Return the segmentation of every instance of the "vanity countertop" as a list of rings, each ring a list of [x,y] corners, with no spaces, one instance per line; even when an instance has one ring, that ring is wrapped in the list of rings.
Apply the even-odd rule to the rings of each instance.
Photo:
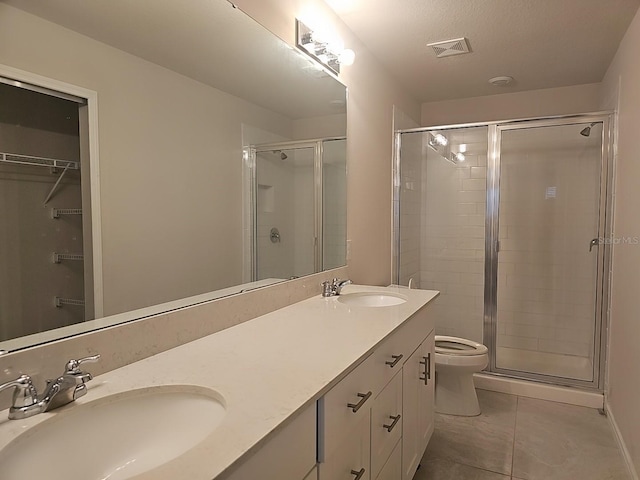
[[[306,407],[317,400],[361,361],[383,340],[405,321],[439,294],[435,291],[350,285],[343,289],[343,294],[362,292],[383,292],[404,297],[407,301],[399,305],[377,308],[348,306],[338,301],[339,297],[324,298],[319,295],[268,314],[96,377],[88,385],[88,393],[74,404],[82,404],[110,395],[141,388],[165,385],[193,385],[213,389],[224,397],[227,410],[225,417],[215,431],[194,449],[154,470],[134,478],[157,480],[183,478],[209,480],[220,477],[246,453],[257,449]],[[74,408],[72,403],[59,409],[23,420],[7,420],[7,411],[0,412],[0,449],[25,430],[53,416]],[[82,441],[82,427],[78,426],[78,441]]]

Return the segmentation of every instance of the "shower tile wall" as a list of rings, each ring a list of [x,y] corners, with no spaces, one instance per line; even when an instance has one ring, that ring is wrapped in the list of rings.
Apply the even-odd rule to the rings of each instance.
[[[484,299],[484,254],[486,187],[486,129],[482,128],[484,140],[478,144],[466,143],[468,149],[464,163],[454,165],[426,146],[426,159],[423,163],[423,174],[421,279],[421,288],[440,290],[441,294],[434,306],[437,334],[458,336],[482,342]]]
[[[260,163],[258,170],[258,221],[257,230],[259,279],[272,278],[288,278],[293,268],[293,257],[288,247],[291,243],[293,236],[293,206],[290,200],[293,196],[293,172],[290,165],[271,155],[259,153],[256,161]],[[270,230],[274,227],[278,228],[281,236],[281,242],[272,243],[270,239]]]
[[[591,357],[593,348],[595,272],[594,253],[589,253],[589,241],[596,236],[599,182],[598,149],[575,151],[559,151],[555,148],[547,152],[503,152],[501,169],[500,232],[501,250],[499,256],[498,279],[498,325],[497,346],[503,347],[576,356]]]

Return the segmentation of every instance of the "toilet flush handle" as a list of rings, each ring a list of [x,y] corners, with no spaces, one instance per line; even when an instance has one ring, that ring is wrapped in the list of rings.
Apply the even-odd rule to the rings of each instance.
[[[598,246],[600,243],[599,238],[594,238],[590,241],[589,246],[589,252],[591,252],[594,246]]]

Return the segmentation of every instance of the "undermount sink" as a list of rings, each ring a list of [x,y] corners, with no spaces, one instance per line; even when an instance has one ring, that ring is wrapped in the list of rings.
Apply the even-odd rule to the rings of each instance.
[[[343,294],[338,297],[338,301],[348,306],[365,307],[382,307],[398,305],[406,302],[406,298],[400,295],[377,292],[360,292],[356,293]]]
[[[0,451],[0,462],[3,480],[32,478],[94,480],[123,480],[149,471],[178,457],[197,445],[212,433],[222,420],[226,412],[223,398],[216,392],[200,387],[176,385],[146,388],[113,395],[82,405],[73,405],[26,431]]]

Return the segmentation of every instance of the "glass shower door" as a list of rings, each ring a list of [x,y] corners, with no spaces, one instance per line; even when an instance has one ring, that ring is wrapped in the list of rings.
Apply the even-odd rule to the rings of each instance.
[[[606,180],[603,174],[603,123],[598,122],[582,124],[505,126],[496,128],[499,150],[499,190],[496,255],[497,283],[495,306],[495,371],[506,373],[520,372],[529,377],[560,377],[573,384],[592,384],[598,381],[599,361],[601,287],[604,256],[599,240],[604,230]]]
[[[323,270],[335,268],[346,264],[346,219],[347,213],[346,204],[347,188],[346,139],[332,139],[322,141],[322,210],[323,220],[322,224],[323,230]]]

